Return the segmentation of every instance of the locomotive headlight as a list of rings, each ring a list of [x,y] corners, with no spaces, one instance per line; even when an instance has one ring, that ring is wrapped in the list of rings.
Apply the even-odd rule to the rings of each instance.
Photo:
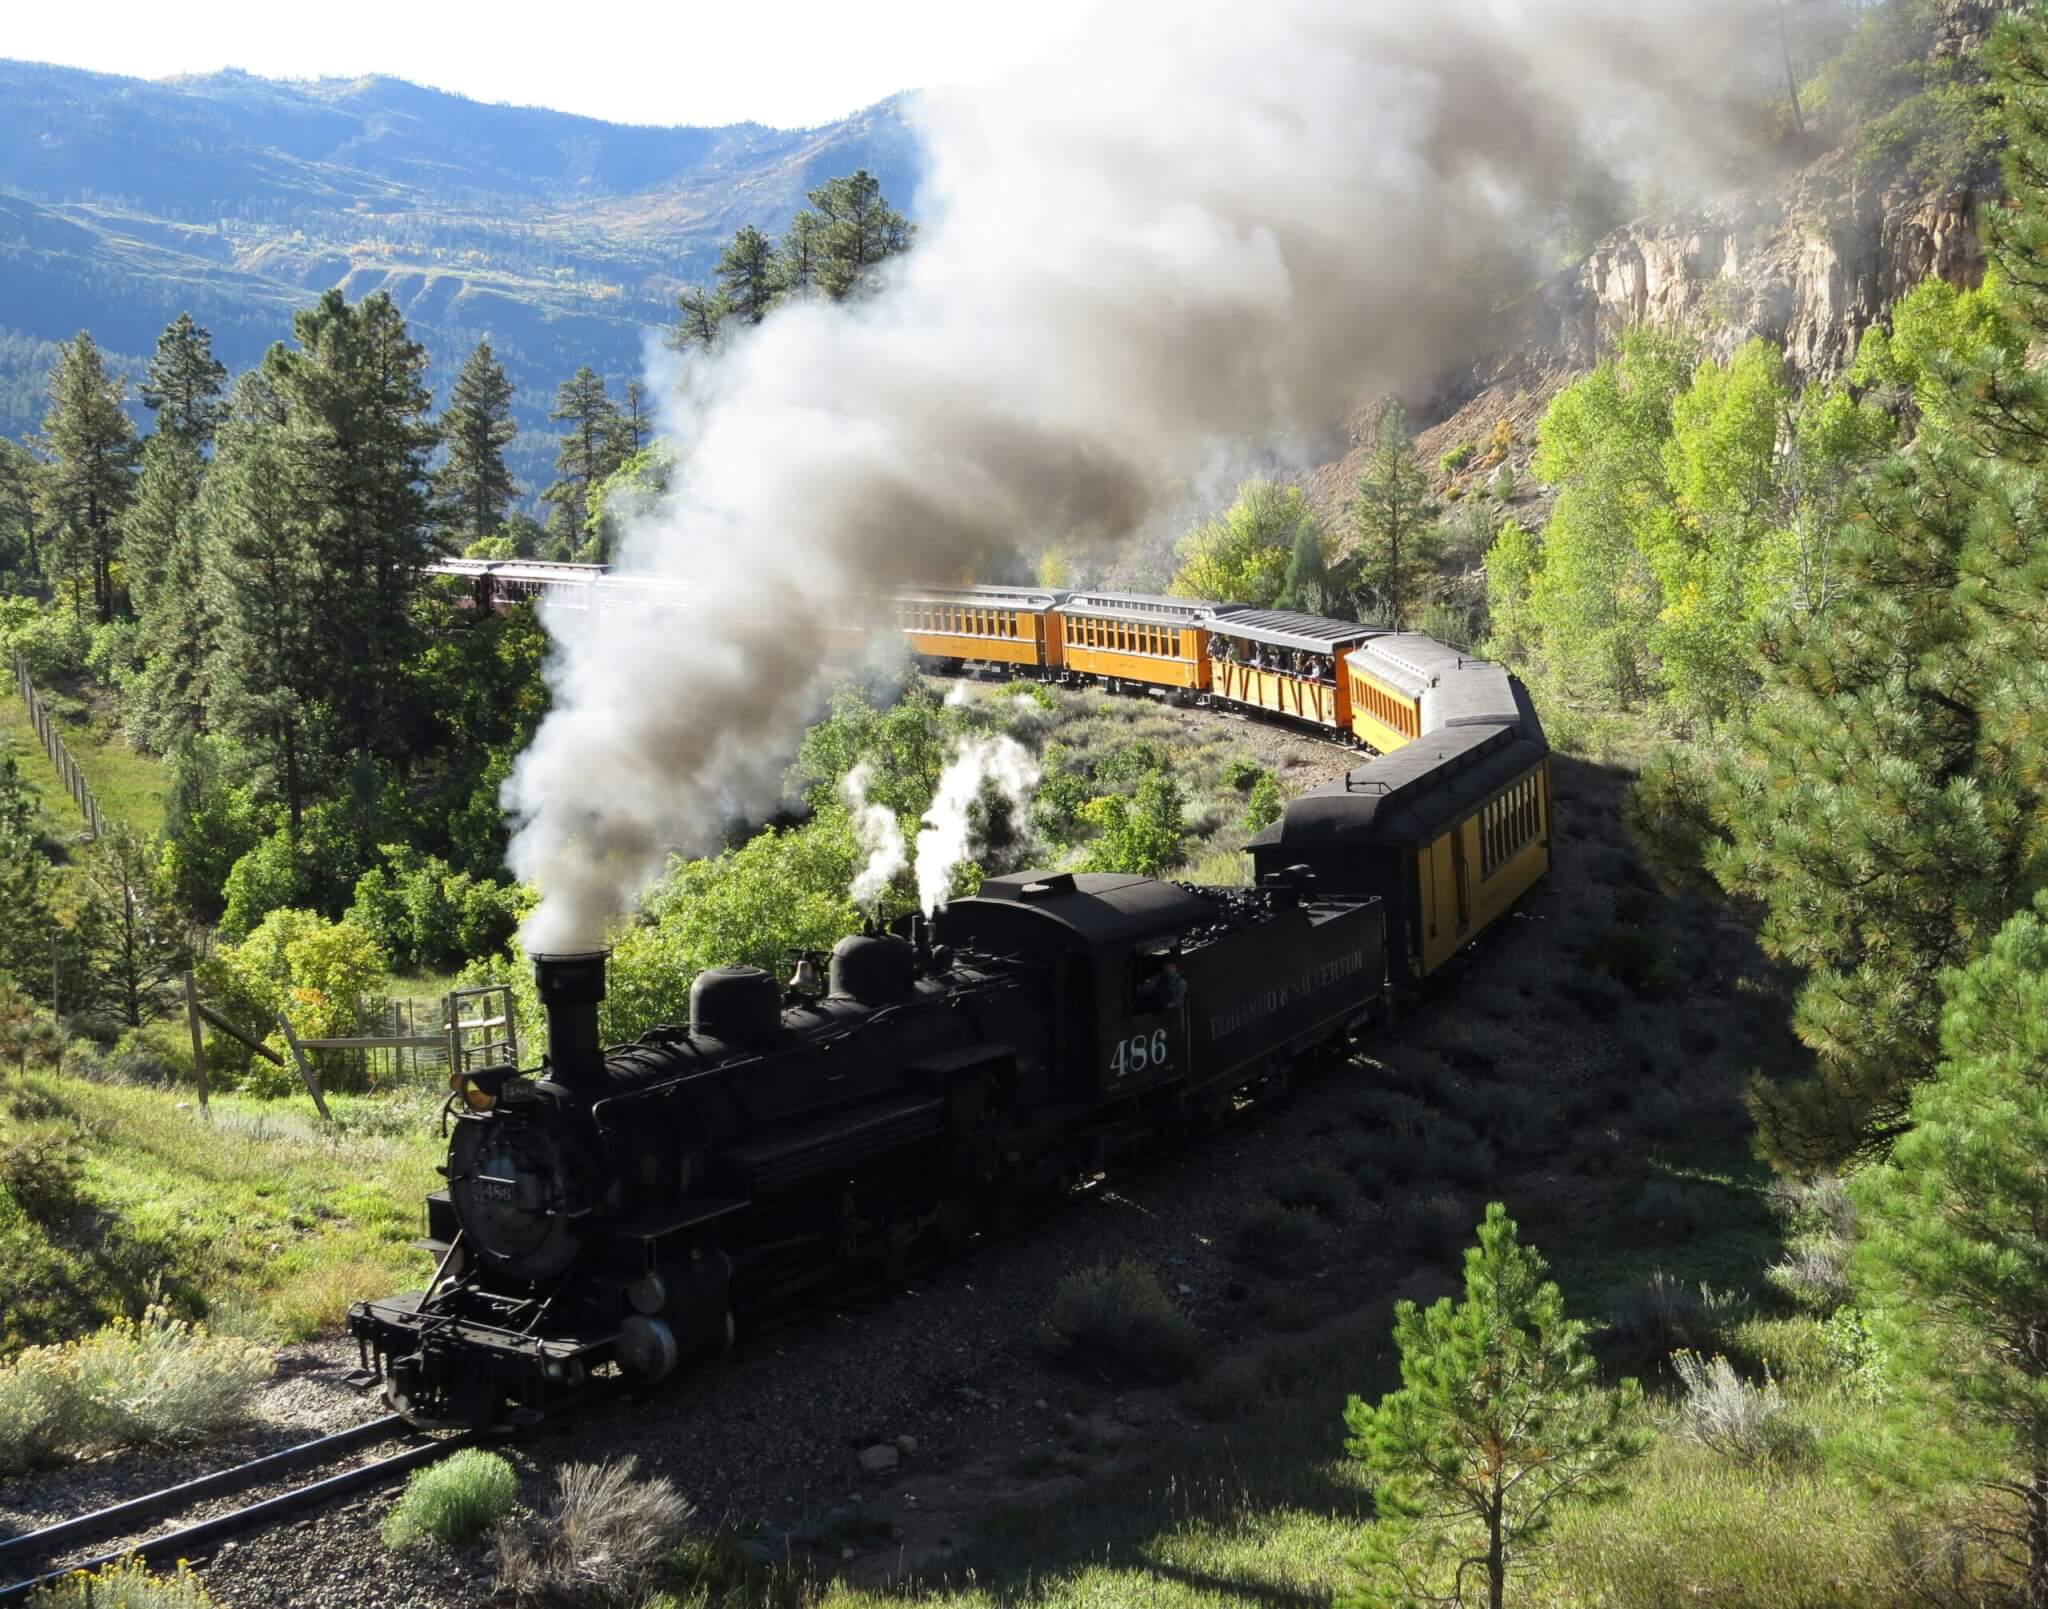
[[[452,1091],[460,1095],[464,1102],[471,1110],[480,1112],[488,1110],[494,1106],[496,1097],[494,1093],[486,1089],[475,1080],[461,1073],[450,1074],[449,1086]]]

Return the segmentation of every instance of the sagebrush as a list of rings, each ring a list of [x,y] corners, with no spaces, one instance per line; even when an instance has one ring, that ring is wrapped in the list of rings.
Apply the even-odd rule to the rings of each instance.
[[[1684,1393],[1679,1405],[1679,1425],[1690,1438],[1748,1467],[1799,1462],[1813,1439],[1804,1426],[1788,1415],[1785,1395],[1766,1367],[1761,1383],[1743,1380],[1727,1357],[1720,1354],[1708,1359],[1688,1350],[1675,1353],[1671,1361]]]
[[[273,1372],[274,1362],[265,1348],[240,1338],[215,1336],[154,1306],[138,1321],[118,1320],[80,1341],[26,1351],[0,1371],[0,1471],[13,1472],[69,1454],[99,1451],[132,1444],[183,1442],[230,1427],[245,1418],[253,1393]]]
[[[605,1609],[639,1603],[659,1561],[677,1547],[694,1509],[665,1478],[638,1479],[634,1457],[612,1463],[568,1465],[558,1473],[556,1494],[548,1512],[528,1528],[500,1527],[495,1548],[498,1592],[518,1603],[573,1609]]]
[[[1071,1361],[1097,1374],[1173,1380],[1198,1371],[1202,1361],[1201,1342],[1190,1320],[1172,1301],[1151,1269],[1128,1258],[1113,1265],[1101,1264],[1069,1274],[1058,1285],[1044,1323],[1047,1339]]]

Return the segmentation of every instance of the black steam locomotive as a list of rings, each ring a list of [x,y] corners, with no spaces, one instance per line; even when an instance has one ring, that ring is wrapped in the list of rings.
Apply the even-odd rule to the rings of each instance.
[[[604,955],[538,956],[535,964],[550,1031],[543,1069],[472,1077],[456,1094],[446,1189],[428,1197],[428,1243],[438,1262],[427,1289],[354,1306],[348,1324],[393,1408],[420,1424],[500,1425],[530,1422],[608,1363],[641,1385],[729,1344],[737,1327],[852,1269],[892,1270],[1016,1219],[1139,1151],[1167,1145],[1365,1021],[1385,999],[1388,939],[1378,898],[1320,899],[1309,879],[1282,871],[1255,890],[1204,889],[1121,875],[1031,873],[997,879],[905,933],[848,937],[833,951],[825,980],[807,962],[789,994],[759,969],[714,969],[694,982],[690,1022],[606,1051],[597,1040]]]

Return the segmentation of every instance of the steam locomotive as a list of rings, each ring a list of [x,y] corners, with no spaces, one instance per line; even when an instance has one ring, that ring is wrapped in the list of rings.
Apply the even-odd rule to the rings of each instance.
[[[347,1323],[392,1408],[421,1425],[506,1426],[532,1422],[602,1372],[648,1386],[730,1343],[737,1330],[850,1270],[894,1271],[1056,1202],[1071,1188],[1271,1090],[1319,1048],[1357,1032],[1395,991],[1434,979],[1548,873],[1552,833],[1547,745],[1524,688],[1504,671],[1417,635],[1124,595],[992,600],[993,588],[907,599],[903,629],[917,653],[1173,688],[1344,730],[1381,753],[1300,798],[1249,844],[1258,887],[1225,891],[1109,874],[1027,873],[1001,878],[901,932],[849,936],[829,957],[804,957],[786,991],[759,969],[715,969],[694,980],[688,1021],[606,1050],[597,1030],[606,972],[603,953],[535,957],[549,1040],[541,1068],[470,1074],[453,1094],[446,1186],[426,1201],[433,1276],[424,1290],[354,1305]],[[1331,676],[1275,654],[1330,657]]]
[[[924,1252],[954,1249],[1142,1151],[1166,1145],[1286,1076],[1306,1054],[1364,1025],[1386,995],[1385,924],[1378,899],[1320,899],[1306,880],[1278,875],[1256,890],[1206,889],[1113,874],[1028,873],[995,879],[907,933],[852,935],[833,950],[823,979],[806,957],[787,1008],[775,980],[756,968],[713,969],[694,980],[688,1025],[658,1029],[607,1053],[597,1039],[603,953],[536,957],[549,1043],[539,1077],[508,1070],[466,1078],[454,1098],[446,1188],[428,1197],[429,1242],[438,1264],[427,1289],[354,1306],[348,1323],[392,1407],[422,1426],[530,1424],[607,1363],[642,1386],[730,1343],[738,1327],[851,1268],[898,1272]]]

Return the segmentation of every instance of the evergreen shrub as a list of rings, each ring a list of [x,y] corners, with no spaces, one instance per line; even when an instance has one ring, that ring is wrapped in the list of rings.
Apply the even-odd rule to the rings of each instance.
[[[1233,1234],[1232,1254],[1236,1259],[1269,1270],[1286,1269],[1316,1242],[1321,1227],[1314,1211],[1306,1206],[1293,1207],[1269,1200],[1253,1204],[1240,1216]]]
[[[1326,1164],[1303,1164],[1290,1169],[1274,1182],[1271,1195],[1282,1207],[1308,1209],[1326,1217],[1335,1217],[1341,1213],[1351,1194],[1349,1182],[1342,1172]]]
[[[1192,1323],[1170,1298],[1151,1268],[1128,1258],[1115,1264],[1098,1264],[1069,1274],[1059,1282],[1042,1327],[1049,1344],[1069,1361],[1096,1374],[1166,1380],[1181,1378],[1199,1371],[1203,1361],[1202,1345]]]
[[[517,1498],[517,1479],[510,1463],[500,1455],[470,1447],[412,1474],[401,1497],[385,1517],[380,1533],[387,1546],[398,1551],[430,1539],[446,1544],[466,1542],[483,1534],[510,1512]]]

